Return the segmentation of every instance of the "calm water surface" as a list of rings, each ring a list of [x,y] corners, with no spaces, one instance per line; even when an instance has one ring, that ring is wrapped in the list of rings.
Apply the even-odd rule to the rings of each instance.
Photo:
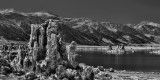
[[[110,54],[105,54],[98,52],[78,52],[79,56],[77,57],[77,61],[83,63],[87,64],[88,65],[96,67],[99,66],[104,66],[106,68],[111,68],[111,67],[118,70],[123,70],[136,71],[153,72],[160,72],[160,55],[151,54],[148,52],[142,51],[138,51],[134,53],[128,52],[120,55]]]

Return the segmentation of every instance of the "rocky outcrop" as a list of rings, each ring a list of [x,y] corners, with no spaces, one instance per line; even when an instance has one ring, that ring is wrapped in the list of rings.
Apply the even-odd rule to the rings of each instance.
[[[12,62],[16,63],[19,63],[17,64],[12,64],[11,69],[13,66],[14,70],[15,73],[18,77],[21,72],[21,75],[25,75],[24,79],[28,80],[33,79],[50,79],[61,80],[65,79],[70,80],[94,80],[95,78],[99,79],[99,75],[105,75],[102,77],[108,77],[107,74],[108,73],[98,73],[102,71],[99,70],[99,72],[96,72],[94,68],[89,66],[83,65],[81,65],[75,61],[75,57],[77,56],[75,50],[77,45],[75,41],[72,41],[70,45],[66,47],[66,43],[63,41],[63,37],[62,32],[63,22],[58,20],[51,20],[51,19],[42,24],[36,24],[31,26],[31,32],[29,44],[29,48],[30,50],[26,53],[25,58],[22,58],[22,51],[19,52]],[[21,60],[23,60],[23,64],[21,66]]]
[[[58,20],[51,20],[51,19],[40,25],[36,24],[31,26],[31,35],[29,45],[30,51],[28,55],[34,56],[33,57],[33,66],[36,66],[36,72],[42,71],[46,71],[46,74],[51,75],[51,74],[55,74],[57,69],[59,70],[59,66],[64,67],[64,69],[69,68],[75,68],[78,67],[74,64],[77,62],[73,61],[69,61],[70,58],[73,58],[71,57],[69,57],[69,60],[67,56],[71,53],[75,53],[75,49],[77,48],[74,48],[74,51],[71,47],[68,54],[67,52],[66,50],[66,46],[63,40],[62,32],[63,22]],[[45,68],[42,68],[43,67]]]

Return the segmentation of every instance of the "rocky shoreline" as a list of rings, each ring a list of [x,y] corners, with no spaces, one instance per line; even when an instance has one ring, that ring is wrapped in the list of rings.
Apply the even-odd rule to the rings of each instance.
[[[122,70],[124,71],[118,70],[114,70],[106,69],[102,68],[104,69],[97,67],[99,68],[94,68],[89,66],[85,66],[86,68],[88,67],[89,69],[89,67],[93,69],[95,76],[94,74],[94,79],[92,80],[160,80],[160,75],[159,75],[160,73],[158,72],[138,72],[128,71]],[[34,80],[32,79],[39,80],[61,80],[63,79],[59,79],[55,78],[58,76],[55,74],[53,74],[49,76],[44,75],[46,74],[41,73],[37,74],[33,72],[28,72],[28,73],[21,75],[19,75],[19,76],[14,73],[12,73],[8,75],[1,74],[0,77],[0,79],[5,80]],[[86,79],[72,79],[68,77],[67,79],[67,77],[62,80],[88,80]],[[74,73],[74,70],[68,69],[66,70],[71,72],[69,73],[71,74],[73,71]],[[68,72],[67,74],[69,75],[69,74]],[[93,79],[88,79],[91,80]]]

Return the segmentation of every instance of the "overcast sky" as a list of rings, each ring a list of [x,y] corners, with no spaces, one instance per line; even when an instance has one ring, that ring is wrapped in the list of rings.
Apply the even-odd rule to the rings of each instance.
[[[0,3],[0,7],[1,9],[12,8],[16,9],[18,11],[28,12],[41,11],[46,11],[51,12],[60,16],[65,17],[85,17],[93,19],[100,21],[105,21],[117,23],[131,23],[136,24],[140,22],[141,21],[151,21],[160,23],[160,0],[1,0]]]

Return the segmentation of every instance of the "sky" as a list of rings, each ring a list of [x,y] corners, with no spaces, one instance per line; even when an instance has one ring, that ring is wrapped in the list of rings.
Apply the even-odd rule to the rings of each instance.
[[[0,3],[0,9],[4,9],[13,8],[18,11],[24,12],[28,12],[45,11],[53,13],[63,17],[72,17],[70,18],[84,17],[93,19],[99,21],[119,23],[129,24],[127,23],[136,24],[142,21],[150,21],[158,23],[160,23],[160,0],[1,0]]]

